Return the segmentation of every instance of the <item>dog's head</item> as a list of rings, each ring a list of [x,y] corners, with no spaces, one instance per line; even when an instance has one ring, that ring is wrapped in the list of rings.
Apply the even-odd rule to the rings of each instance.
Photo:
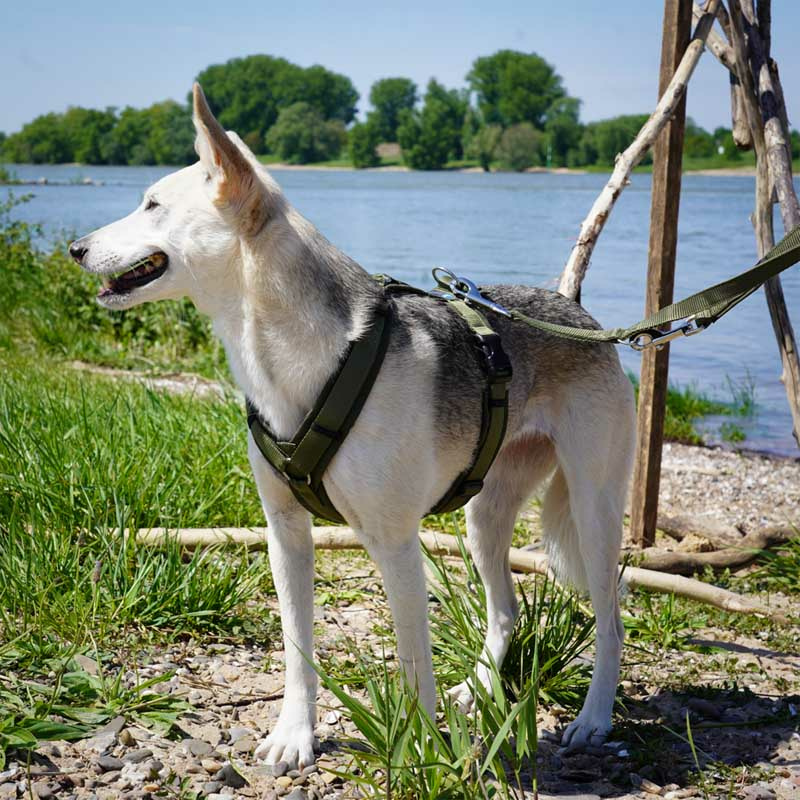
[[[195,145],[200,161],[160,180],[147,191],[140,205],[129,215],[73,242],[69,248],[70,254],[85,270],[101,277],[103,285],[97,300],[107,308],[124,309],[147,301],[188,296],[201,307],[208,305],[207,300],[217,294],[221,281],[231,281],[230,272],[238,258],[243,242],[259,234],[273,215],[283,212],[285,201],[278,187],[236,133],[226,133],[213,115],[199,84],[193,86],[193,119],[197,135]]]

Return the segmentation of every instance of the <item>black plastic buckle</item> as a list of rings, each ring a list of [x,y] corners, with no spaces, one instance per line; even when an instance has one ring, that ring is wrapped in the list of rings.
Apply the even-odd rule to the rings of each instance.
[[[479,335],[481,348],[486,359],[488,375],[489,380],[493,382],[507,382],[512,378],[513,372],[511,363],[505,351],[502,346],[501,338],[496,332],[488,335]]]

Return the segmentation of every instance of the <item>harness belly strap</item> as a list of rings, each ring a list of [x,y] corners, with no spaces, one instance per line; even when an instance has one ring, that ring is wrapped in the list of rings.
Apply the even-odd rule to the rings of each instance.
[[[388,346],[394,310],[390,295],[396,293],[428,294],[424,291],[385,276],[374,276],[384,289],[386,298],[376,309],[372,325],[362,338],[351,342],[338,370],[324,387],[317,402],[290,441],[279,441],[251,402],[247,399],[247,422],[255,443],[264,457],[287,482],[297,500],[316,517],[341,523],[345,521],[328,497],[322,481],[325,470],[357,418],[370,392],[382,364]],[[440,513],[458,508],[481,490],[485,476],[501,446],[507,422],[507,389],[511,376],[511,365],[502,348],[499,336],[491,329],[483,316],[459,299],[449,303],[469,324],[484,359],[487,373],[487,383],[483,394],[481,430],[473,463],[456,481],[430,513]]]

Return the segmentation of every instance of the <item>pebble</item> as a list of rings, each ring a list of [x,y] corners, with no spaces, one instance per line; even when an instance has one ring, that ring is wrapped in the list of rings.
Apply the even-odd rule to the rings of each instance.
[[[214,776],[214,780],[222,781],[224,785],[234,788],[240,788],[249,784],[246,780],[230,763],[226,763]]]
[[[291,791],[287,797],[287,800],[308,800],[307,792],[300,788],[296,788]]]
[[[211,781],[203,784],[201,790],[204,795],[210,795],[216,793],[221,789],[223,784],[219,781]]]
[[[124,728],[119,732],[118,739],[119,743],[126,747],[132,747],[136,745],[136,740],[128,729]]]
[[[280,761],[272,765],[272,775],[276,777],[280,777],[285,775],[288,771],[289,767],[287,763],[288,762]]]
[[[203,756],[209,754],[213,749],[212,745],[205,741],[198,739],[189,739],[184,741],[184,743],[187,747],[190,753],[195,756]]]
[[[275,781],[276,785],[283,787],[288,789],[293,783],[293,779],[286,775],[278,777]]]
[[[125,763],[120,759],[116,757],[105,755],[101,755],[96,761],[97,766],[104,772],[114,771],[118,771],[122,769]]]
[[[213,759],[202,759],[200,763],[203,768],[210,774],[214,774],[222,769],[223,765],[222,763]]]
[[[39,800],[51,800],[55,795],[55,790],[50,784],[44,783],[39,783],[34,785],[33,789],[34,793]]]
[[[122,760],[129,763],[136,764],[140,763],[153,756],[153,752],[148,748],[143,748],[139,749],[133,750],[124,755]]]

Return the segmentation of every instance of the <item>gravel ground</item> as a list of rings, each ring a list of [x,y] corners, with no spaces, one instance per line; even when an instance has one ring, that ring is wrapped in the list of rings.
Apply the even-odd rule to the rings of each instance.
[[[719,627],[696,631],[696,640],[713,651],[645,652],[628,643],[624,655],[622,691],[625,707],[606,746],[570,756],[561,753],[554,735],[570,718],[559,708],[542,708],[540,719],[543,734],[538,758],[539,798],[650,798],[727,797],[757,800],[800,798],[800,625],[785,630],[778,646],[767,631],[743,634]],[[101,800],[117,798],[186,797],[192,790],[212,799],[287,797],[296,800],[358,797],[326,769],[344,763],[339,742],[353,733],[329,695],[321,694],[318,733],[322,752],[317,764],[300,772],[265,767],[251,756],[260,736],[271,727],[279,711],[283,682],[283,653],[257,647],[190,642],[142,654],[139,678],[171,671],[176,674],[162,689],[183,694],[193,709],[180,718],[177,738],[167,738],[120,718],[84,741],[47,743],[38,750],[30,767],[11,761],[0,775],[0,799],[26,797]],[[665,447],[662,505],[663,511],[704,515],[725,523],[756,526],[800,520],[800,463],[673,444]],[[382,641],[373,628],[389,620],[385,601],[373,565],[360,554],[324,553],[319,556],[318,571],[343,578],[350,592],[317,609],[318,655],[341,654],[345,638],[355,639],[360,650],[381,654]],[[696,764],[686,737],[688,714],[700,762],[709,765],[703,785],[694,773]],[[800,596],[759,598],[779,605],[794,618],[800,618]]]

